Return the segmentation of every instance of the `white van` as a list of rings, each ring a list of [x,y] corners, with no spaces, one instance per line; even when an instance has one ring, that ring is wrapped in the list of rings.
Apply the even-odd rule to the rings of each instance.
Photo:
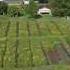
[[[46,14],[53,15],[51,13],[51,9],[45,7],[41,7],[43,8],[38,9],[37,14],[40,15],[38,14],[42,15],[40,14]]]

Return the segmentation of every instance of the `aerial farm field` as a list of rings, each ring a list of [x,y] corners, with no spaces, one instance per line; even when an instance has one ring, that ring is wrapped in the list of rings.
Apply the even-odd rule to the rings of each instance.
[[[67,67],[70,63],[70,20],[66,20],[65,18],[45,17],[38,19],[30,19],[22,17],[11,18],[11,17],[0,16],[0,67],[2,68],[6,68],[8,67],[13,68],[17,68],[32,67],[30,68],[35,67],[39,67],[43,66],[47,67],[51,66],[51,68],[52,68],[52,65],[60,65],[58,66],[62,65],[66,66],[67,64]],[[43,69],[46,70],[55,70],[55,69]],[[63,69],[59,69],[57,70],[61,70]],[[30,69],[25,69],[28,70]],[[33,69],[36,70],[38,69]],[[70,68],[68,69],[70,70]],[[65,70],[67,70],[66,68]]]

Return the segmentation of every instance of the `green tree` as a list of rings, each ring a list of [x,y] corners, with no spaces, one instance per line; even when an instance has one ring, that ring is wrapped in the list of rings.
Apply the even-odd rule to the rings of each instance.
[[[70,16],[70,0],[49,0],[49,5],[52,9],[52,11],[53,15],[58,16]]]
[[[8,4],[4,2],[0,2],[0,15],[7,14]]]
[[[17,16],[18,17],[24,15],[22,13],[23,11],[21,7],[22,6],[16,6],[12,5],[14,6],[9,6],[8,9],[7,13],[8,11],[8,13],[6,14],[12,17],[16,17]]]
[[[32,17],[34,17],[37,13],[38,6],[37,3],[36,4],[34,0],[30,0],[29,5],[25,6],[25,13]]]

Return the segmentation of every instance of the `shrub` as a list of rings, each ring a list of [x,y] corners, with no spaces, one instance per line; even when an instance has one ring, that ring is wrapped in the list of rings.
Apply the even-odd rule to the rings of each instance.
[[[8,4],[2,1],[0,1],[0,15],[7,14]]]
[[[55,16],[60,16],[60,17],[65,15],[65,10],[64,9],[60,9],[56,8],[52,10],[52,14]]]
[[[70,16],[70,0],[66,1],[68,0],[49,0],[49,5],[52,9],[52,12],[54,16]]]
[[[18,16],[22,16],[23,14],[23,9],[19,6],[10,6],[8,9],[8,15],[12,17]]]
[[[38,7],[37,2],[36,4],[34,0],[30,0],[29,5],[25,6],[25,13],[32,17],[33,17],[37,15],[37,11]]]

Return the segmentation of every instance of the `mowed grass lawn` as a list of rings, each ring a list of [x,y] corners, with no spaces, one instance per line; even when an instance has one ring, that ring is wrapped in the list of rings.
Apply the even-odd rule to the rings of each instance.
[[[45,17],[38,19],[31,19],[23,17],[15,18],[8,17],[2,16],[0,16],[0,67],[3,68],[7,67],[18,68],[28,67],[32,68],[33,67],[45,66],[47,69],[49,65],[50,70],[52,70],[52,69],[56,64],[56,66],[60,66],[55,68],[57,69],[62,70],[60,67],[64,69],[67,70],[66,66],[70,64],[70,23],[69,23],[70,21],[65,19],[65,18],[46,17]],[[64,67],[66,68],[61,67],[60,65],[64,65]],[[45,70],[47,70],[43,68],[45,67],[41,68]],[[35,70],[37,70],[36,67]],[[41,70],[40,67],[38,70],[40,69]],[[30,69],[25,69],[28,70]],[[52,66],[53,64],[54,66]]]

